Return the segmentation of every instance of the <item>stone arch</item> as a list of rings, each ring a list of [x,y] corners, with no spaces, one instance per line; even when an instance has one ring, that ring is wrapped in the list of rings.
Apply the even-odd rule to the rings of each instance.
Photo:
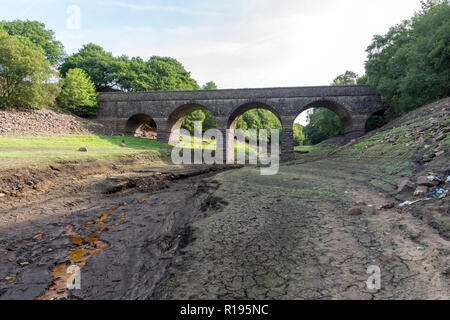
[[[178,144],[180,138],[179,135],[179,130],[185,117],[191,113],[198,110],[202,110],[211,111],[203,105],[195,103],[190,103],[188,104],[184,104],[178,107],[169,115],[168,120],[169,140],[168,144],[174,145]]]
[[[377,129],[386,124],[385,118],[385,114],[387,110],[388,109],[381,109],[375,112],[374,112],[369,116],[368,116],[366,121],[365,122],[365,132],[368,132]]]
[[[229,129],[233,130],[235,127],[236,123],[240,116],[242,116],[244,113],[253,109],[262,109],[267,110],[271,112],[279,119],[280,123],[282,123],[280,114],[279,113],[275,108],[265,103],[261,102],[254,101],[252,102],[248,102],[240,105],[232,111],[228,118],[227,125],[227,129]]]
[[[128,134],[135,135],[141,132],[146,125],[154,131],[156,137],[157,128],[157,124],[153,118],[153,117],[143,113],[138,113],[140,114],[131,115],[133,116],[129,117],[125,125],[125,132]]]
[[[312,102],[302,107],[295,117],[294,120],[302,113],[307,110],[314,108],[326,108],[336,113],[342,122],[345,132],[351,128],[352,124],[352,120],[351,111],[342,103],[327,99],[320,99]]]

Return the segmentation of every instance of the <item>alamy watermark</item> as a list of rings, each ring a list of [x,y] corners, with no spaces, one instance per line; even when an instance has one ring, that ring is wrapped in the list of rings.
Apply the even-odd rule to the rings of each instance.
[[[270,133],[270,151],[268,141],[268,131],[264,129],[256,130],[250,129],[245,132],[239,129],[235,130],[229,129],[226,132],[226,138],[224,138],[222,132],[217,129],[212,129],[202,132],[202,124],[200,121],[194,122],[194,141],[216,141],[216,150],[197,148],[191,149],[190,144],[192,136],[188,130],[180,129],[175,132],[176,135],[188,140],[188,145],[183,146],[181,142],[173,148],[171,156],[173,164],[238,164],[247,165],[247,149],[248,151],[248,164],[255,165],[261,165],[261,175],[273,175],[277,174],[279,169],[280,155],[279,130],[273,128]],[[246,146],[246,133],[248,137],[248,143]]]
[[[67,268],[66,273],[70,275],[66,281],[66,285],[67,289],[72,290],[77,289],[75,290],[80,290],[81,288],[81,274],[80,267],[76,265],[72,265]]]

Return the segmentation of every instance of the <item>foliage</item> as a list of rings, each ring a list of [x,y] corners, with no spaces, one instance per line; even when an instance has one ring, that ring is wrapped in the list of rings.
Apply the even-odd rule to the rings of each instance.
[[[293,130],[293,136],[294,146],[299,146],[303,145],[305,138],[305,136],[303,132],[303,126],[297,123],[294,123]]]
[[[212,81],[207,82],[204,86],[203,84],[202,88],[204,90],[213,90],[217,89],[217,88],[216,84]]]
[[[383,100],[391,106],[387,114],[388,119],[401,115],[405,112],[434,100],[448,96],[450,92],[450,6],[448,0],[429,0],[422,3],[422,10],[409,20],[405,20],[400,24],[392,27],[386,35],[376,35],[371,45],[367,48],[368,58],[366,65],[367,83],[375,87]]]
[[[114,57],[111,52],[106,52],[103,48],[97,45],[91,43],[86,45],[76,53],[66,59],[60,68],[61,75],[65,76],[69,69],[78,68],[82,69],[88,74],[95,85],[98,91],[110,91],[114,90],[133,91],[168,90],[196,90],[200,88],[196,82],[178,61],[172,58],[153,56],[147,61],[139,57],[130,58],[124,55],[119,57]]]
[[[46,57],[52,65],[56,65],[61,62],[64,56],[64,48],[61,42],[55,40],[53,31],[45,28],[45,24],[37,21],[29,21],[16,20],[12,21],[0,21],[0,28],[3,28],[9,35],[23,37],[29,39],[32,44],[40,48],[44,51]]]
[[[334,79],[332,85],[355,85],[357,81],[358,77],[359,76],[355,73],[351,71],[346,71],[345,73],[340,75]]]
[[[303,131],[305,136],[305,144],[315,145],[331,137],[342,134],[344,133],[342,121],[340,119],[335,113],[328,109],[324,108],[314,108],[312,112],[308,116],[309,120],[309,124],[305,127]]]
[[[68,110],[77,115],[85,117],[95,115],[97,106],[97,95],[94,84],[91,81],[88,75],[81,69],[75,68],[68,71],[65,78],[63,80],[62,89],[58,97],[58,100],[63,108]]]
[[[184,119],[182,124],[182,128],[187,130],[192,133],[194,132],[194,122],[199,121],[203,123],[206,117],[205,112],[211,113],[209,111],[197,110],[191,113]],[[208,130],[202,127],[202,128],[203,132],[204,131]]]
[[[193,133],[194,127],[194,121],[202,121],[202,128],[203,132],[217,127],[216,120],[214,116],[210,111],[206,110],[198,110],[193,112],[184,119],[181,127]],[[217,85],[211,81],[202,86],[202,90],[213,90],[217,89]]]
[[[11,106],[33,108],[42,108],[53,104],[60,88],[55,79],[56,74],[52,69],[49,62],[45,57],[42,49],[26,44],[30,40],[25,40],[19,36],[11,36],[0,28],[0,106]]]
[[[267,130],[267,140],[271,142],[272,130],[276,129],[280,131],[280,137],[282,128],[280,121],[276,115],[269,111],[264,109],[253,109],[248,111],[241,116],[236,123],[236,129],[246,130],[251,129],[255,129],[257,134],[259,135],[259,130],[263,129]],[[247,138],[249,138],[249,134],[247,134]]]
[[[95,85],[98,91],[110,91],[115,89],[119,89],[118,79],[120,71],[124,68],[125,64],[122,58],[116,59],[110,52],[106,52],[103,48],[94,44],[90,43],[86,45],[76,53],[67,58],[60,67],[60,73],[64,78],[70,69],[80,68],[85,71],[89,76],[91,80]]]

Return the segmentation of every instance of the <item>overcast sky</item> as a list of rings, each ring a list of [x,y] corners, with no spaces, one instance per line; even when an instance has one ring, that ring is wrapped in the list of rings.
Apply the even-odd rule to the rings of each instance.
[[[25,19],[42,21],[49,28],[55,31],[57,39],[63,42],[67,53],[74,53],[84,44],[91,42],[98,44],[115,55],[141,56],[146,59],[153,55],[168,56],[178,59],[201,85],[211,80],[220,88],[242,88],[328,85],[334,77],[350,69],[360,75],[364,73],[365,50],[371,42],[373,35],[386,33],[390,27],[412,16],[420,7],[420,0],[207,0],[138,0],[134,1],[116,0],[0,0],[0,20]]]

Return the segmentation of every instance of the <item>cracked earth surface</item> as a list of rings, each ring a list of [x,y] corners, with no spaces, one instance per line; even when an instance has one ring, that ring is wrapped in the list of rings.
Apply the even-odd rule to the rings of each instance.
[[[55,284],[54,268],[62,263],[69,265],[75,258],[69,259],[72,250],[105,248],[87,259],[81,270],[82,289],[69,292],[60,291],[58,298],[81,299],[449,299],[449,241],[441,237],[437,231],[408,213],[401,213],[394,208],[373,213],[367,205],[379,206],[388,200],[362,181],[368,178],[350,166],[341,165],[337,158],[281,167],[277,176],[261,176],[258,168],[247,168],[219,173],[213,176],[190,178],[156,191],[105,195],[82,193],[47,201],[38,205],[9,209],[7,215],[28,210],[31,216],[35,211],[45,211],[34,221],[2,225],[0,236],[0,299],[39,299]],[[370,290],[366,288],[367,267],[375,264],[381,269],[381,290]],[[360,216],[349,216],[346,210],[357,205],[364,209]],[[104,217],[102,229],[95,222],[112,208],[117,208]],[[99,245],[89,240],[98,230]],[[82,240],[72,242],[74,234]],[[425,251],[417,250],[418,245],[425,247]]]

